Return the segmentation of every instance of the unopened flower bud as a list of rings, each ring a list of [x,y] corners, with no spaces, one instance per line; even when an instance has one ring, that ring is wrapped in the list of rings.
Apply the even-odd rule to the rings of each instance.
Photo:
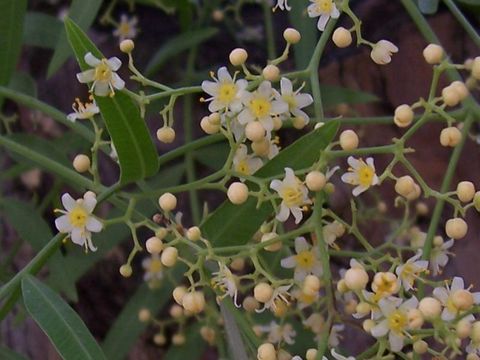
[[[361,290],[365,288],[369,280],[369,278],[367,272],[362,268],[358,267],[354,267],[347,270],[344,277],[345,283],[348,288],[352,290]]]
[[[275,348],[271,343],[264,343],[258,347],[257,354],[257,359],[260,360],[277,360],[277,356]]]
[[[442,306],[440,302],[435,298],[431,297],[426,297],[422,299],[421,299],[418,306],[419,311],[421,312],[425,319],[430,320],[432,320],[440,316],[440,315],[442,311]]]
[[[444,51],[442,47],[436,44],[428,44],[423,51],[423,55],[427,63],[432,65],[439,64],[442,60],[444,56]]]
[[[365,302],[360,302],[356,307],[356,312],[362,315],[367,315],[371,310],[371,305]]]
[[[185,344],[186,340],[185,335],[182,333],[177,333],[172,336],[172,344],[178,346]]]
[[[268,302],[271,298],[273,294],[273,289],[271,285],[267,284],[268,283],[261,282],[254,287],[254,298],[258,301],[262,303],[264,303]]]
[[[132,52],[134,48],[135,44],[133,43],[135,42],[130,39],[122,40],[119,46],[121,52],[128,54]]]
[[[464,339],[470,336],[470,335],[472,331],[472,324],[469,320],[465,319],[462,319],[457,323],[455,328],[456,332],[456,334],[460,339]]]
[[[288,28],[283,32],[283,36],[286,42],[291,44],[295,44],[299,42],[301,39],[301,34],[296,29],[292,28]]]
[[[415,353],[419,354],[423,354],[427,352],[429,347],[427,342],[426,342],[423,340],[418,340],[413,343],[413,349]]]
[[[464,82],[460,81],[457,80],[457,81],[452,82],[450,86],[451,87],[455,90],[459,97],[461,101],[468,97],[469,95],[469,91],[467,87]]]
[[[348,151],[356,149],[358,147],[359,141],[358,135],[352,130],[344,130],[340,135],[339,139],[341,148],[344,150]]]
[[[414,118],[414,113],[412,109],[409,105],[405,104],[402,104],[395,109],[394,118],[394,122],[397,126],[402,128],[407,127],[411,124]]]
[[[472,326],[472,332],[470,336],[473,342],[478,343],[480,343],[480,321],[475,321]]]
[[[468,310],[473,306],[474,302],[474,298],[470,291],[465,289],[460,289],[456,291],[451,295],[452,301],[456,308],[460,310],[464,310],[464,311]]]
[[[171,246],[170,247],[166,247],[163,251],[161,255],[161,261],[163,265],[167,267],[171,267],[175,265],[177,261],[178,255],[178,251],[175,247]]]
[[[318,352],[318,350],[313,348],[311,348],[307,350],[306,355],[306,360],[315,360],[317,356]]]
[[[246,50],[242,48],[237,48],[233,50],[232,50],[229,56],[230,63],[234,66],[238,66],[243,65],[246,61],[248,57],[248,54]]]
[[[446,222],[445,229],[447,236],[453,239],[457,240],[462,238],[466,235],[468,230],[468,226],[466,222],[461,218],[453,218],[451,219],[450,219]]]
[[[219,126],[221,123],[221,117],[219,113],[217,112],[213,112],[207,117],[209,122],[213,125]]]
[[[453,86],[450,85],[442,89],[442,98],[445,104],[452,107],[458,105],[461,100],[460,94],[459,94]]]
[[[473,60],[471,72],[472,75],[475,79],[480,80],[480,56],[478,57],[477,57]]]
[[[442,130],[440,136],[440,142],[442,146],[449,147],[453,147],[457,145],[460,142],[462,135],[460,131],[457,127],[447,127]]]
[[[200,126],[204,132],[210,135],[218,133],[220,129],[220,125],[216,125],[214,124],[210,121],[208,116],[206,116],[201,119]]]
[[[196,241],[200,240],[201,236],[201,231],[199,227],[197,226],[193,226],[188,229],[186,233],[187,238],[191,241]]]
[[[273,243],[264,247],[265,250],[267,251],[274,252],[280,250],[282,247],[282,243],[281,241],[277,241]],[[278,234],[274,232],[270,232],[262,235],[261,240],[262,244],[263,243],[278,237]]]
[[[233,182],[229,187],[227,191],[227,196],[228,198],[233,204],[238,205],[244,203],[248,198],[248,186],[241,182]]]
[[[421,311],[418,309],[412,308],[414,309],[409,309],[407,313],[407,317],[408,325],[410,329],[418,329],[422,327],[424,323],[424,317]]]
[[[321,172],[319,171],[312,171],[307,174],[307,175],[305,179],[305,182],[308,189],[312,191],[319,191],[323,189],[327,182],[326,176]]]
[[[173,291],[172,295],[174,299],[177,304],[182,305],[184,295],[187,293],[187,288],[184,286],[177,286]]]
[[[197,314],[203,311],[205,306],[205,299],[202,291],[194,291],[192,292],[187,293],[183,296],[182,303],[182,304],[185,309],[193,314]]]
[[[476,210],[480,212],[480,191],[477,191],[474,196],[473,203]]]
[[[245,259],[243,258],[237,258],[231,261],[230,268],[235,271],[240,271],[244,270],[245,266]]]
[[[248,312],[252,312],[256,310],[259,306],[259,304],[258,302],[255,298],[251,296],[247,296],[243,301],[242,304],[243,308]]]
[[[302,116],[295,116],[292,120],[292,124],[294,128],[300,130],[304,128],[307,124],[307,119]]]
[[[320,290],[321,284],[320,280],[317,276],[313,275],[307,275],[304,280],[302,291],[307,295],[310,296],[314,296]]]
[[[352,42],[352,36],[350,31],[343,27],[338,27],[334,32],[332,36],[332,39],[336,46],[340,48],[344,48],[349,46]]]
[[[131,276],[133,271],[131,266],[128,264],[123,264],[119,269],[120,274],[124,277],[127,278]]]
[[[183,316],[183,309],[180,305],[176,304],[173,304],[170,309],[169,313],[171,317],[177,319]]]
[[[161,209],[167,212],[171,211],[175,209],[177,205],[177,199],[174,194],[169,193],[165,193],[159,197],[159,205]]]
[[[148,253],[153,254],[159,254],[162,250],[163,248],[163,244],[161,240],[157,237],[150,237],[146,242],[146,248]]]
[[[473,183],[469,181],[463,181],[457,184],[457,195],[460,201],[467,203],[468,202],[472,201],[475,195],[475,187]]]
[[[167,144],[172,143],[175,139],[175,130],[168,126],[166,126],[159,129],[158,129],[156,134],[159,141]]]
[[[257,142],[253,142],[252,145],[251,143],[252,149],[256,155],[261,156],[267,156],[269,152],[270,148],[270,144],[268,140],[265,137],[264,139]]]
[[[261,123],[257,121],[253,121],[255,122],[250,122],[246,125],[245,130],[245,134],[247,138],[253,142],[257,142],[263,140],[265,137],[266,132],[265,129]]]
[[[165,344],[166,343],[166,339],[164,335],[161,333],[157,333],[159,334],[155,334],[153,338],[153,342],[157,345],[161,346]]]
[[[73,166],[76,171],[80,173],[84,173],[90,169],[91,163],[90,159],[87,155],[81,154],[77,155],[76,155],[73,161]]]
[[[368,320],[363,321],[362,326],[365,332],[370,333],[371,331],[376,325],[375,321],[370,319],[366,319]]]
[[[277,65],[269,64],[262,70],[262,74],[265,79],[269,81],[277,81],[280,75],[280,69],[276,66]]]
[[[139,321],[144,322],[148,322],[151,318],[151,313],[149,309],[143,308],[139,310],[138,317]]]
[[[211,345],[213,345],[215,341],[215,338],[216,334],[214,329],[210,327],[206,326],[202,326],[200,330],[200,333],[202,337],[205,341]]]
[[[401,177],[397,179],[395,186],[395,190],[398,194],[402,196],[407,197],[410,193],[415,191],[415,182],[411,176],[407,175]]]

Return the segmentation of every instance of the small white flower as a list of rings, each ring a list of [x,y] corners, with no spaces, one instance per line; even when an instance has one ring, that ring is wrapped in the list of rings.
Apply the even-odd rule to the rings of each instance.
[[[272,296],[269,301],[267,301],[261,309],[258,309],[254,310],[258,313],[260,313],[268,309],[272,309],[274,312],[277,308],[277,302],[283,302],[287,304],[287,305],[291,303],[289,301],[290,293],[287,291],[291,288],[292,284],[288,285],[280,286],[274,289]]]
[[[375,172],[374,160],[370,157],[366,159],[366,162],[361,159],[356,159],[350,155],[347,160],[350,167],[348,170],[348,173],[343,174],[341,178],[343,182],[356,186],[352,192],[354,196],[357,196],[368,189],[371,186],[377,185],[380,182]]]
[[[134,39],[137,35],[138,31],[137,27],[138,19],[136,16],[130,17],[122,13],[120,20],[120,22],[115,30],[114,29],[113,35],[119,38],[120,42],[126,39]]]
[[[247,80],[241,79],[237,80],[230,75],[226,67],[220,67],[217,73],[217,77],[216,78],[212,72],[211,76],[214,81],[210,81],[206,80],[202,82],[201,89],[212,97],[205,99],[205,101],[210,102],[209,107],[209,111],[214,112],[221,111],[228,112],[226,111],[239,112],[242,108],[242,104],[241,97],[248,84]]]
[[[455,304],[452,297],[458,290],[465,290],[463,278],[459,277],[454,277],[450,286],[446,285],[445,287],[438,287],[433,290],[433,295],[441,302],[444,307],[443,311],[441,315],[442,320],[446,321],[450,321],[454,319],[461,311]],[[472,293],[474,304],[480,304],[480,292]]]
[[[159,286],[160,282],[163,277],[163,266],[159,254],[153,254],[149,257],[145,258],[142,262],[142,266],[145,271],[143,278],[145,282],[147,282],[150,288],[155,288]]]
[[[77,97],[72,105],[74,112],[67,115],[68,120],[74,122],[78,119],[85,120],[83,119],[88,119],[92,117],[100,112],[100,110],[92,98],[92,102],[88,102],[82,103]]]
[[[371,53],[371,57],[374,62],[378,64],[383,65],[390,63],[392,54],[398,52],[399,48],[389,41],[385,40],[379,40],[373,47]]]
[[[331,18],[335,19],[339,17],[340,13],[335,4],[333,0],[309,0],[313,3],[308,6],[307,10],[309,17],[320,17],[318,21],[317,26],[320,31],[324,30],[329,19]]]
[[[317,301],[320,297],[320,293],[318,292],[312,295],[311,294],[307,294],[300,289],[298,288],[292,292],[292,294],[296,300],[296,304],[298,308],[298,309],[302,310],[308,307],[309,307]]]
[[[408,310],[416,308],[418,305],[418,300],[414,295],[413,297],[400,304],[397,299],[384,298],[379,301],[379,306],[384,318],[384,319],[371,330],[371,334],[376,338],[380,338],[388,334],[390,349],[393,352],[399,352],[403,348],[405,335],[408,329]]]
[[[102,230],[103,226],[102,222],[97,219],[92,213],[97,203],[95,196],[87,192],[82,198],[75,200],[67,193],[63,194],[61,198],[65,210],[56,209],[55,211],[64,214],[55,220],[56,227],[60,233],[67,233],[73,243],[85,247],[85,251],[96,251],[96,247],[92,244],[91,235],[92,232],[99,232]]]
[[[309,121],[309,116],[303,111],[301,109],[308,106],[313,103],[313,99],[311,95],[304,93],[300,93],[301,87],[295,91],[293,91],[293,86],[291,81],[287,78],[282,78],[280,82],[280,93],[274,89],[273,91],[276,99],[280,101],[286,102],[288,105],[288,111],[292,117],[298,117],[304,119],[306,125]]]
[[[433,247],[431,252],[430,259],[430,268],[434,276],[441,274],[442,268],[446,266],[449,260],[448,255],[453,255],[449,250],[454,244],[454,240],[452,239],[441,244],[441,245]]]
[[[214,288],[218,288],[225,293],[221,298],[223,299],[224,297],[229,296],[232,298],[234,303],[236,307],[241,307],[237,302],[238,290],[236,277],[232,273],[228,267],[224,264],[219,262],[219,271],[212,273],[213,276],[211,281]]]
[[[114,89],[120,90],[125,87],[125,82],[118,76],[116,72],[120,67],[122,63],[117,57],[112,57],[107,60],[104,58],[100,60],[91,53],[89,52],[85,55],[84,59],[87,64],[93,68],[77,74],[77,78],[80,83],[91,83],[90,92],[94,92],[95,95],[100,96],[114,95]]]
[[[242,102],[244,105],[244,109],[238,114],[238,120],[240,124],[245,125],[250,122],[259,121],[262,125],[268,134],[273,130],[274,125],[273,116],[278,116],[288,111],[288,104],[282,100],[273,100],[274,96],[271,84],[269,81],[263,81],[255,92],[251,92],[245,91],[242,96]]]
[[[233,158],[233,165],[235,172],[248,176],[256,172],[259,168],[263,166],[263,163],[261,159],[251,154],[249,156],[247,146],[243,144],[240,144]]]
[[[322,267],[320,262],[314,249],[308,243],[304,237],[297,237],[295,240],[295,250],[296,254],[288,257],[281,260],[281,266],[285,268],[294,268],[294,277],[295,281],[300,282],[304,280],[307,275],[312,274],[318,277],[322,276]]]
[[[294,337],[296,336],[296,332],[293,328],[291,324],[287,323],[283,325],[279,325],[276,321],[271,321],[269,325],[258,326],[258,330],[263,333],[268,333],[267,341],[274,344],[284,342],[290,345],[295,344]]]
[[[339,249],[338,245],[334,244],[337,238],[342,236],[345,232],[345,227],[339,222],[335,220],[331,223],[328,224],[323,227],[323,236],[326,243],[330,246],[334,248]]]
[[[295,219],[295,224],[298,224],[302,220],[303,216],[301,206],[312,202],[308,199],[308,190],[296,176],[291,168],[285,168],[285,178],[281,181],[277,179],[273,180],[270,185],[270,188],[277,191],[282,200],[280,207],[280,211],[275,218],[284,223],[292,212]]]
[[[428,261],[424,260],[419,260],[423,254],[421,250],[414,256],[407,260],[405,264],[398,266],[395,271],[397,275],[402,282],[404,288],[408,291],[414,289],[414,283],[416,279],[418,279],[420,274],[427,272],[428,265]]]
[[[288,5],[288,0],[277,0],[277,2],[273,10],[274,11],[278,8],[282,9],[280,10],[285,10],[289,11],[291,10],[291,6]]]

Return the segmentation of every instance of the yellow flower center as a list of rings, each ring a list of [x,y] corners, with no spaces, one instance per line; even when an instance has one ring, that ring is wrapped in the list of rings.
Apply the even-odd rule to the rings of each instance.
[[[387,320],[389,329],[398,334],[401,334],[408,324],[408,318],[406,314],[400,310],[396,310],[389,315]]]
[[[374,291],[381,296],[388,295],[390,295],[396,292],[397,292],[398,285],[396,279],[394,279],[390,280],[383,276],[382,276],[380,281],[376,282],[375,281],[373,285],[374,287]]]
[[[316,5],[319,12],[324,13],[329,13],[332,11],[333,7],[333,1],[331,0],[316,0]]]
[[[256,98],[252,100],[251,100],[249,105],[250,111],[254,114],[255,118],[262,118],[267,116],[270,115],[271,111],[271,104],[267,99],[263,98]]]
[[[219,101],[225,104],[227,104],[231,103],[234,99],[236,95],[237,91],[236,85],[234,83],[230,82],[225,82],[227,83],[222,83],[219,87],[218,97]]]
[[[235,170],[240,173],[246,175],[250,175],[250,168],[247,161],[245,160],[241,160],[237,165]]]
[[[297,107],[297,103],[295,97],[292,95],[285,95],[284,94],[283,99],[288,105],[290,110],[295,109]]]
[[[69,219],[71,224],[75,227],[84,227],[86,224],[88,218],[88,214],[83,207],[77,206],[69,212]]]
[[[102,59],[100,64],[96,66],[95,70],[94,79],[96,81],[107,81],[111,80],[112,72],[108,64],[106,59]]]
[[[127,22],[123,22],[119,25],[118,30],[118,31],[121,35],[126,37],[127,36],[130,34],[131,27],[129,23]]]
[[[301,189],[298,187],[285,187],[281,192],[281,197],[287,206],[288,207],[290,207],[299,206],[303,204],[303,195]]]
[[[363,163],[357,171],[358,178],[359,182],[359,184],[365,187],[372,185],[374,174],[375,176],[375,171],[368,165],[364,163]]]
[[[156,273],[161,271],[163,267],[163,266],[160,259],[158,258],[152,258],[149,265],[148,270],[148,272],[152,273]]]
[[[313,266],[315,261],[315,257],[311,250],[310,251],[306,250],[301,252],[294,256],[298,267],[302,269],[311,269]]]

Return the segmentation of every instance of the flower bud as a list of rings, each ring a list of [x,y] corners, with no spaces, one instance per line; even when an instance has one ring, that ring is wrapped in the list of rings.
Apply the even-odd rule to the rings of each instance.
[[[149,309],[143,308],[139,310],[138,317],[138,318],[140,322],[148,322],[151,318],[151,313]]]
[[[352,130],[346,130],[341,133],[341,134],[339,139],[341,148],[346,151],[348,151],[353,150],[357,148],[359,143],[359,139],[356,133]]]
[[[456,334],[460,339],[464,339],[470,336],[470,335],[472,331],[472,324],[469,320],[463,319],[456,324],[455,331],[456,329]]]
[[[197,226],[193,226],[188,229],[186,233],[187,238],[191,241],[196,241],[200,240],[201,236],[201,231],[199,227]]]
[[[174,194],[169,193],[165,193],[159,197],[159,205],[161,209],[167,212],[171,211],[175,209],[177,205],[177,199]]]
[[[146,248],[148,253],[153,254],[158,254],[162,251],[163,247],[163,245],[162,241],[158,238],[154,236],[154,237],[149,238],[146,242]]]
[[[80,173],[84,173],[90,169],[91,163],[90,159],[87,155],[81,154],[77,155],[76,155],[73,161],[73,166],[76,171]]]
[[[460,310],[468,310],[472,307],[474,303],[474,299],[473,296],[470,291],[469,291],[465,289],[461,289],[456,291],[451,295],[452,301],[456,308]]]
[[[357,313],[363,315],[367,315],[371,310],[371,305],[365,302],[360,302],[356,307],[356,309],[355,309]]]
[[[353,299],[351,299],[346,302],[344,307],[344,311],[347,315],[351,315],[355,313],[356,312],[356,308],[358,304],[357,300]]]
[[[473,203],[476,210],[480,212],[480,191],[477,191],[474,196]]]
[[[458,95],[461,101],[468,97],[469,95],[469,91],[467,87],[464,82],[460,81],[457,80],[457,81],[452,82],[450,86],[451,87],[455,90]]]
[[[442,130],[440,136],[440,142],[442,146],[447,147],[453,147],[457,145],[460,142],[462,135],[459,129],[455,127],[447,127]]]
[[[267,251],[274,252],[280,250],[282,247],[282,242],[280,241],[278,241],[271,244],[263,247]],[[278,234],[274,232],[270,232],[262,235],[261,240],[261,242],[266,242],[270,240],[278,237]]]
[[[439,64],[442,60],[444,56],[444,51],[442,47],[436,44],[428,44],[423,51],[423,55],[427,63],[432,65]]]
[[[386,40],[381,40],[375,44],[372,48],[371,55],[372,60],[379,65],[383,65],[387,64],[391,62],[391,55],[398,52],[398,47],[391,42]]]
[[[276,66],[277,65],[269,64],[262,70],[262,74],[265,79],[269,81],[277,81],[280,75],[280,69]]]
[[[230,268],[235,271],[240,271],[244,270],[245,266],[245,259],[243,258],[236,258],[235,260],[234,258],[230,264]]]
[[[312,171],[307,174],[307,175],[305,179],[305,182],[308,189],[312,191],[319,191],[323,189],[327,182],[326,176],[321,172],[319,171]]]
[[[406,197],[411,193],[415,191],[415,182],[411,176],[407,175],[401,177],[397,179],[395,186],[395,191],[400,195]]]
[[[173,345],[178,346],[185,344],[186,340],[185,335],[182,333],[177,333],[172,336],[172,341]]]
[[[262,303],[264,303],[268,302],[271,298],[273,294],[273,288],[269,284],[262,282],[261,282],[254,287],[254,298],[258,301]]]
[[[259,306],[259,304],[258,302],[255,298],[251,296],[247,296],[243,301],[242,304],[243,308],[248,312],[252,312],[256,310]]]
[[[480,80],[480,56],[478,57],[477,57],[473,60],[471,72],[473,77],[478,80]]]
[[[134,43],[131,39],[122,40],[119,46],[121,52],[128,54],[132,52],[134,48]]]
[[[442,98],[445,104],[452,107],[458,105],[461,100],[460,94],[459,94],[453,86],[450,85],[442,89]]]
[[[169,313],[172,318],[177,319],[183,316],[183,309],[180,305],[176,304],[173,304],[170,309]]]
[[[371,331],[376,325],[375,321],[370,319],[366,319],[368,320],[363,321],[362,326],[365,332],[370,333]]]
[[[407,312],[407,318],[408,324],[410,329],[418,329],[422,327],[424,323],[424,319],[423,315],[419,309],[412,308],[414,309],[409,309]]]
[[[313,296],[317,294],[320,289],[321,285],[320,279],[317,276],[313,275],[307,275],[304,280],[302,291],[307,295],[309,296]]]
[[[165,344],[166,343],[166,339],[164,335],[161,333],[157,333],[159,334],[155,334],[153,338],[153,342],[157,345],[161,346]]]
[[[131,266],[128,264],[123,264],[119,269],[120,274],[124,277],[127,278],[131,276],[133,271]]]
[[[214,329],[210,327],[206,326],[202,326],[200,330],[200,334],[202,337],[208,344],[213,345],[215,341],[215,336],[216,334]]]
[[[253,142],[251,145],[252,149],[257,156],[267,156],[269,152],[270,148],[270,143],[265,137],[264,139],[257,142]]]
[[[423,354],[427,352],[429,347],[427,343],[423,340],[418,340],[413,343],[413,349],[415,353],[419,354]]]
[[[223,11],[219,9],[215,9],[212,13],[212,19],[217,22],[220,22],[224,20],[225,16],[224,11]]]
[[[416,205],[416,210],[419,215],[424,216],[428,215],[429,211],[428,205],[426,203],[422,202],[418,202]]]
[[[270,343],[264,343],[258,347],[257,354],[257,359],[260,360],[277,360],[276,350],[275,350],[274,346]]]
[[[228,198],[233,204],[238,205],[244,203],[248,198],[248,188],[244,183],[240,182],[233,182],[229,187],[227,191],[227,196]]]
[[[466,235],[468,230],[468,226],[466,222],[461,218],[453,218],[451,219],[450,219],[446,222],[445,229],[447,236],[453,239],[457,240],[462,238]]]
[[[294,44],[298,43],[301,39],[301,35],[300,32],[293,28],[288,28],[283,32],[283,36],[286,42],[290,44]]]
[[[170,127],[166,126],[159,129],[158,129],[156,134],[159,141],[167,144],[172,143],[175,139],[175,130]]]
[[[344,48],[349,46],[352,42],[352,36],[350,31],[343,27],[338,27],[334,32],[332,36],[332,39],[336,46],[340,48]]]
[[[155,232],[155,236],[161,240],[165,238],[168,233],[168,231],[167,229],[163,227],[159,227]]]
[[[346,284],[345,280],[344,279],[340,279],[337,284],[337,289],[341,295],[349,291],[350,290]]]
[[[364,269],[359,267],[354,267],[356,268],[351,268],[347,270],[344,277],[345,283],[348,288],[352,290],[361,290],[365,288],[369,280],[369,278],[367,273]]]
[[[292,120],[292,124],[294,128],[300,130],[304,128],[307,124],[307,119],[301,116],[295,116]]]
[[[395,109],[394,118],[394,122],[397,126],[402,128],[407,127],[411,124],[414,118],[414,113],[412,109],[409,105],[405,104],[402,104]]]
[[[475,187],[473,183],[469,181],[463,181],[457,184],[457,195],[460,201],[467,203],[468,202],[472,201],[475,195]]]
[[[208,116],[206,116],[201,119],[200,126],[204,132],[210,135],[218,133],[220,129],[220,125],[216,125],[214,124],[210,121]]]
[[[187,292],[187,288],[184,286],[179,286],[174,289],[172,294],[174,299],[177,304],[182,305],[184,296]]]
[[[265,137],[265,133],[266,135],[265,129],[261,123],[257,121],[253,121],[255,122],[250,122],[246,125],[245,130],[245,134],[247,138],[253,142],[257,142],[263,140]]]
[[[175,265],[177,261],[178,255],[178,251],[175,247],[171,246],[170,247],[166,247],[163,251],[161,255],[161,261],[163,265],[167,267],[171,267]]]
[[[317,356],[318,352],[318,350],[313,348],[309,349],[308,349],[306,353],[306,360],[315,360]]]
[[[248,54],[246,50],[242,48],[237,48],[233,50],[232,50],[229,56],[230,63],[234,66],[238,66],[243,65],[246,61],[248,57]]]
[[[193,314],[197,314],[203,311],[205,306],[205,299],[203,293],[200,291],[194,291],[192,292],[187,293],[183,296],[182,303],[184,309],[192,313]]]
[[[480,343],[480,321],[475,321],[472,326],[472,332],[470,336],[473,342],[478,343]]]
[[[419,301],[419,303],[418,308],[424,317],[424,318],[428,320],[432,320],[440,316],[440,315],[442,311],[442,306],[440,302],[435,298],[431,297],[426,297]]]

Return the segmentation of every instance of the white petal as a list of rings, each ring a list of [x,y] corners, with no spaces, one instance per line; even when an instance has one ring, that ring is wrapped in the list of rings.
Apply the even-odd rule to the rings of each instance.
[[[71,113],[67,115],[67,119],[72,122],[75,122],[77,118],[78,118],[77,113],[73,112],[74,113]]]
[[[357,196],[364,192],[369,188],[367,187],[362,186],[358,186],[356,187],[352,190],[352,194],[355,196]]]
[[[85,226],[88,231],[93,232],[100,232],[103,228],[103,224],[99,220],[92,216],[90,216],[87,221],[86,226]]]
[[[351,168],[356,170],[357,169],[362,165],[360,161],[359,160],[354,158],[353,156],[349,156],[347,160],[347,162]]]
[[[290,209],[282,202],[280,207],[280,211],[275,218],[281,222],[285,222],[287,220],[290,213]]]
[[[85,243],[86,238],[85,234],[84,229],[78,228],[73,228],[72,232],[71,233],[71,239],[73,243],[83,246]]]
[[[338,9],[335,4],[333,4],[333,8],[330,14],[331,18],[335,19],[339,17],[340,15],[340,13]]]
[[[448,294],[447,290],[444,288],[442,288],[438,287],[433,290],[433,295],[445,305],[447,303],[449,295]]]
[[[109,95],[111,91],[109,85],[109,83],[104,81],[99,81],[95,83],[94,90],[95,95],[100,96],[107,96]]]
[[[280,84],[281,92],[282,95],[291,95],[293,91],[292,82],[287,78],[282,77]]]
[[[243,125],[245,125],[250,122],[254,121],[254,117],[250,111],[250,110],[246,108],[247,109],[242,110],[238,116],[237,118],[239,123]]]
[[[359,182],[358,175],[354,173],[350,172],[349,172],[347,173],[346,173],[341,176],[341,180],[345,183],[352,185],[357,185]]]
[[[300,207],[292,207],[294,208],[290,208],[290,210],[293,215],[295,219],[295,224],[299,224],[303,217],[303,213]]]
[[[297,265],[297,263],[295,259],[295,256],[292,255],[292,256],[285,258],[281,260],[281,266],[284,268],[295,268]]]
[[[82,83],[88,83],[93,81],[95,76],[95,70],[91,69],[78,73],[77,72],[76,76],[79,82]]]
[[[107,63],[111,70],[115,72],[116,71],[121,67],[122,63],[120,59],[116,57],[112,57],[107,60]]]
[[[269,116],[259,119],[259,121],[262,125],[267,133],[271,133],[274,127],[274,123],[272,117],[270,116]]]
[[[118,90],[122,90],[125,86],[125,84],[124,80],[122,80],[118,74],[114,73],[113,72],[111,81],[114,88]]]
[[[214,101],[211,101],[208,108],[210,112],[216,112],[225,108],[225,104],[217,100],[212,100]]]
[[[307,271],[302,269],[296,268],[294,274],[294,280],[297,282],[302,282],[306,277],[310,273]]]
[[[306,94],[302,93],[295,96],[295,99],[297,107],[298,108],[300,109],[309,105],[313,103],[313,98],[310,94]]]
[[[289,111],[289,105],[284,101],[279,100],[275,100],[271,102],[272,108],[272,113],[278,115],[285,113]]]
[[[330,15],[326,14],[321,14],[317,24],[317,26],[320,31],[324,31],[325,28],[327,23],[330,18]]]
[[[454,277],[451,286],[451,291],[453,292],[459,290],[463,290],[464,288],[464,282],[462,278],[460,277]]]
[[[304,237],[297,237],[295,240],[295,250],[298,255],[301,252],[306,251],[310,249],[310,246]]]
[[[88,52],[84,57],[85,62],[90,66],[93,67],[95,67],[101,63],[101,60],[100,60],[94,56],[91,52]]]
[[[270,188],[278,192],[280,192],[282,187],[283,187],[283,182],[277,179],[273,180],[272,180],[270,184]]]
[[[379,338],[386,335],[387,334],[389,329],[388,328],[387,320],[383,320],[377,325],[371,329],[371,335],[375,337],[375,338]]]
[[[231,76],[226,67],[220,67],[218,71],[218,80],[221,82],[233,82],[233,80]]]
[[[71,223],[70,224],[69,216],[67,215],[62,215],[55,220],[55,225],[59,232],[64,233],[68,233],[72,231],[73,227]]]
[[[90,214],[92,213],[97,203],[97,201],[95,197],[93,196],[88,196],[83,198],[83,202],[82,204],[85,210]]]
[[[268,100],[272,95],[272,87],[270,81],[263,81],[259,86],[257,91],[259,92],[257,93],[267,98]]]
[[[392,352],[399,352],[403,348],[404,342],[404,337],[402,336],[400,336],[391,331],[389,334],[389,340],[390,348]]]
[[[218,83],[206,80],[204,80],[201,85],[203,91],[207,93],[212,96],[216,96],[218,94],[218,90],[219,86]]]
[[[77,204],[76,200],[73,199],[70,194],[66,193],[64,194],[63,194],[61,198],[62,204],[65,209],[65,210],[70,211],[75,207],[77,206]]]

